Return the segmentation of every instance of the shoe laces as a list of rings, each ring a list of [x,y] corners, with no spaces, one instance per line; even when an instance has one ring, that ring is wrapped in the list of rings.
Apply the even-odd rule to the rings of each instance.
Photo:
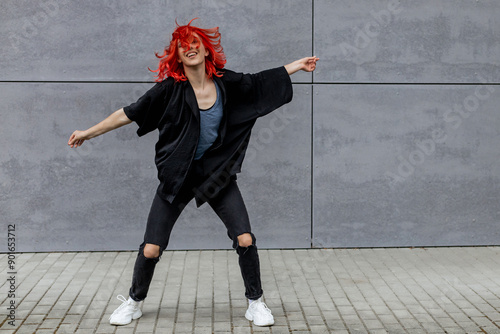
[[[257,304],[255,306],[256,310],[257,310],[263,313],[267,313],[272,314],[271,310],[270,310],[264,302],[260,301],[256,301]]]
[[[122,295],[118,295],[117,298],[118,300],[122,301],[122,304],[111,314],[110,318],[117,313],[122,309],[128,305],[129,305],[129,303],[127,299]]]

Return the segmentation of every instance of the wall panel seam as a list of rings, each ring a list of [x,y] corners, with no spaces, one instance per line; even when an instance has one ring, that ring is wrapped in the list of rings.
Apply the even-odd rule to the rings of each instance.
[[[310,208],[311,212],[310,219],[310,248],[314,248],[314,193],[313,189],[314,185],[314,80],[314,72],[312,72],[311,81],[312,79],[311,88],[311,140],[310,155],[311,153],[310,162],[310,166],[311,170],[310,175]],[[311,10],[312,18],[311,22],[312,26],[311,25],[312,45],[311,43],[312,51],[312,55],[315,56],[315,47],[314,43],[315,39],[314,24],[315,20],[314,5],[315,0],[311,0]]]
[[[382,85],[403,85],[426,86],[430,85],[439,86],[446,86],[450,85],[459,86],[475,86],[480,85],[487,86],[489,85],[496,86],[500,85],[500,82],[472,82],[462,83],[464,82],[456,83],[452,82],[438,83],[414,83],[408,82],[404,83],[398,82],[321,82],[313,81],[311,82],[292,82],[293,85]],[[0,80],[0,83],[8,84],[11,83],[13,84],[18,83],[24,84],[28,83],[39,84],[154,84],[154,81],[38,81],[34,80],[32,81],[10,80]]]

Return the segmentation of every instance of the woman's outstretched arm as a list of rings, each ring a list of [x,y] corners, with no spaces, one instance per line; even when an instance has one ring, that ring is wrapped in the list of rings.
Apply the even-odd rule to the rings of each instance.
[[[123,107],[113,113],[105,119],[99,123],[92,127],[84,131],[80,131],[78,130],[73,132],[69,139],[68,144],[71,148],[81,146],[85,140],[88,140],[132,122],[126,115],[123,110]]]
[[[320,59],[314,56],[312,57],[306,57],[295,61],[287,65],[285,65],[285,69],[286,69],[289,75],[291,75],[296,72],[300,70],[307,71],[305,72],[310,72],[314,71],[316,67],[316,62]]]

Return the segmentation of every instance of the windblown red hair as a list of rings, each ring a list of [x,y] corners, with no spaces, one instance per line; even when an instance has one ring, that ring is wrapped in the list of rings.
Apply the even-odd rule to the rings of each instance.
[[[182,63],[178,62],[178,47],[179,43],[184,48],[189,49],[195,33],[198,35],[205,48],[209,51],[209,55],[206,57],[205,64],[207,74],[211,79],[214,75],[221,78],[222,74],[217,72],[217,69],[223,69],[226,61],[220,41],[221,37],[218,27],[207,29],[191,26],[192,21],[198,18],[194,18],[187,25],[181,26],[176,22],[177,27],[172,34],[172,39],[169,44],[165,48],[163,54],[155,53],[156,57],[160,59],[158,69],[151,72],[158,72],[155,82],[160,82],[169,77],[173,77],[176,82],[187,80]]]

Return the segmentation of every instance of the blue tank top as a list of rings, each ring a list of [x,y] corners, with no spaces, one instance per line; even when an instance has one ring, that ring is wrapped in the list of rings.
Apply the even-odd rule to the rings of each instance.
[[[210,146],[214,143],[217,138],[218,134],[219,125],[222,118],[223,112],[223,106],[219,87],[215,81],[214,81],[217,96],[216,100],[214,104],[211,108],[205,110],[200,108],[200,136],[197,148],[195,155],[195,160],[199,160]]]

